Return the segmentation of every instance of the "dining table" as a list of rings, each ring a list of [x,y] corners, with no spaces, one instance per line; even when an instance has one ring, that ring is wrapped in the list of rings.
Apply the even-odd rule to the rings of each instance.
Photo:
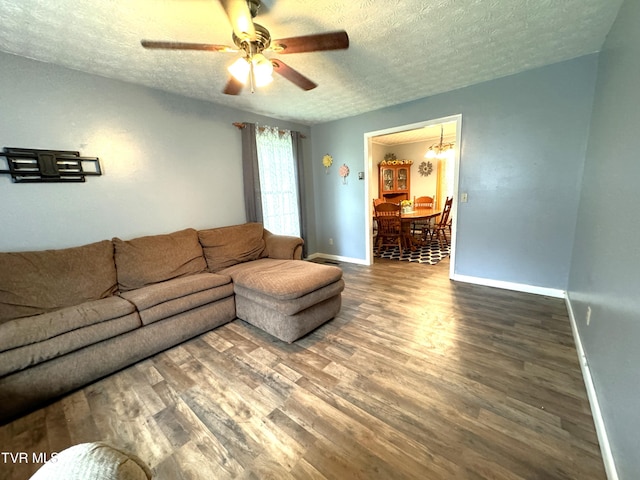
[[[411,230],[411,222],[418,220],[426,220],[437,217],[442,214],[442,210],[437,208],[420,207],[422,208],[416,208],[409,211],[401,211],[402,228],[405,233],[406,243],[412,251],[418,246],[422,245],[422,241],[413,237]]]

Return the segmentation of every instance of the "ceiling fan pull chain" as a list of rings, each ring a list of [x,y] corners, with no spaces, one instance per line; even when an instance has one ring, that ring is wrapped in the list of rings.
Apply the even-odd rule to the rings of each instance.
[[[254,82],[254,64],[252,58],[250,61],[250,69],[249,73],[250,85],[250,89],[251,93],[255,93]]]
[[[252,94],[255,93],[255,83],[254,60],[254,56],[256,53],[256,44],[253,42],[249,42],[249,53],[248,57],[250,68],[249,72],[250,90]]]

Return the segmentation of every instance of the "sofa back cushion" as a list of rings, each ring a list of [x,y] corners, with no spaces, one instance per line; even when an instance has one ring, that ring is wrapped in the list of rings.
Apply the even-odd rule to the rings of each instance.
[[[113,239],[115,250],[115,258],[118,286],[121,291],[128,291],[175,278],[204,272],[207,267],[196,229],[186,229],[174,233],[159,235],[146,236],[126,241],[117,238]]]
[[[265,240],[263,239],[264,229],[262,223],[246,223],[246,224],[202,230],[198,231],[198,236],[203,249],[209,271],[216,272],[230,266],[260,258],[265,255]]]
[[[12,319],[35,315],[108,297],[116,291],[117,285],[113,246],[111,241],[106,240],[78,247],[64,249],[22,252],[0,253],[0,322]]]

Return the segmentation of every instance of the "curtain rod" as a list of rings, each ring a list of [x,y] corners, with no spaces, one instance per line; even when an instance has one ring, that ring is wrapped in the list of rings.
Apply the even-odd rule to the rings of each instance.
[[[241,129],[245,128],[246,124],[242,122],[235,122],[231,124],[239,129]],[[305,135],[300,133],[300,137],[303,138],[307,138]],[[264,129],[264,127],[258,127],[258,130],[263,131]],[[279,130],[280,135],[286,132],[282,130]]]

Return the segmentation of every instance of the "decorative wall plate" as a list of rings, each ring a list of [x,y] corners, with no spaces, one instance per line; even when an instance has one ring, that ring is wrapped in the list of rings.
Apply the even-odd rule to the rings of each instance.
[[[333,159],[331,155],[327,154],[326,153],[323,157],[322,161],[323,165],[325,168],[327,174],[329,168],[332,164],[333,163]]]
[[[421,176],[429,176],[433,171],[433,165],[431,161],[426,162],[424,160],[419,166],[418,170]]]
[[[340,167],[339,171],[339,175],[343,178],[343,183],[346,184],[346,177],[348,176],[350,172],[349,167],[345,164],[344,164]]]

